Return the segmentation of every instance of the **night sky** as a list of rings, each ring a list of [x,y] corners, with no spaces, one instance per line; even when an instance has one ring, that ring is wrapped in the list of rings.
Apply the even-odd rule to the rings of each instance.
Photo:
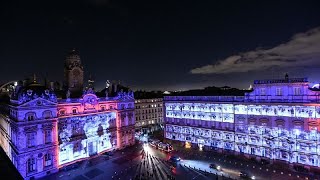
[[[0,82],[22,79],[35,73],[40,77],[46,76],[52,80],[62,81],[64,60],[65,56],[70,49],[77,48],[84,66],[86,79],[91,73],[95,78],[97,87],[101,89],[107,79],[117,79],[134,89],[159,90],[181,90],[199,88],[206,86],[222,86],[226,85],[241,88],[248,88],[254,79],[276,78],[281,77],[287,72],[290,77],[309,77],[310,82],[320,81],[320,1],[220,1],[142,1],[80,0],[74,1],[67,0],[63,1],[24,1],[20,2],[12,1],[1,2],[0,9],[0,55],[1,65]]]

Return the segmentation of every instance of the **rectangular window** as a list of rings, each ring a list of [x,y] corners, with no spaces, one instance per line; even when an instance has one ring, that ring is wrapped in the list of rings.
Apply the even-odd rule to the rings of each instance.
[[[51,143],[52,139],[51,132],[51,130],[45,130],[45,143]]]
[[[77,109],[73,109],[72,111],[74,115],[75,114],[77,113]]]
[[[27,146],[30,147],[34,147],[35,145],[35,139],[36,133],[28,133],[27,136]]]
[[[276,94],[277,96],[281,96],[282,94],[282,89],[280,88],[276,88]]]
[[[261,88],[260,91],[260,95],[265,96],[266,94],[266,89],[265,88]]]
[[[35,158],[34,160],[34,158],[30,158],[29,160],[28,158],[28,172],[32,172],[36,170]]]
[[[46,167],[52,165],[52,156],[49,154],[45,154],[44,159],[44,166]]]
[[[294,95],[301,95],[301,88],[299,87],[294,87]]]

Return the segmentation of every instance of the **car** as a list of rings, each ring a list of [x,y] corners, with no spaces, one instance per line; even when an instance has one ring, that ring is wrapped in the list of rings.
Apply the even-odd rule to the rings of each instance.
[[[243,179],[250,179],[254,180],[255,178],[255,176],[253,176],[249,175],[249,173],[242,171],[240,171],[239,176]]]
[[[177,162],[181,161],[181,158],[178,156],[171,156],[170,159],[170,161]]]
[[[113,152],[112,151],[108,151],[108,152],[103,153],[103,155],[112,156],[113,156]]]
[[[220,171],[222,171],[221,167],[217,165],[212,163],[212,164],[209,165],[209,168],[214,169]]]
[[[74,169],[79,168],[81,164],[81,162],[76,162],[76,163],[68,165],[62,168],[62,170],[67,171]]]

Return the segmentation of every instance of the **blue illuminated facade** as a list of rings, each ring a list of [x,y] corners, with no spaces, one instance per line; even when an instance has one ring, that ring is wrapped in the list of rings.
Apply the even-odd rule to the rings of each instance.
[[[292,164],[296,163],[312,167],[320,167],[320,98],[319,89],[314,88],[312,84],[309,84],[306,78],[297,78],[289,79],[286,75],[285,79],[273,80],[258,80],[254,82],[253,91],[243,96],[168,96],[164,98],[165,104],[165,137],[168,139],[186,142],[198,145],[200,148],[204,147],[231,150],[236,153],[240,153],[253,155],[260,159],[267,159],[282,160]]]
[[[46,83],[38,83],[35,75],[33,81],[27,80],[7,83],[0,87],[0,90],[5,89],[7,93],[8,102],[1,103],[0,112],[0,144],[24,179],[31,179],[43,177],[56,172],[61,168],[68,165],[100,154],[106,152],[124,148],[135,144],[134,133],[135,118],[134,111],[134,97],[131,91],[125,92],[106,87],[105,94],[97,96],[93,89],[92,80],[89,87],[83,89],[83,68],[79,57],[74,50],[67,57],[65,63],[65,89],[55,87],[53,82],[49,85]],[[112,93],[112,97],[109,96],[108,93]]]

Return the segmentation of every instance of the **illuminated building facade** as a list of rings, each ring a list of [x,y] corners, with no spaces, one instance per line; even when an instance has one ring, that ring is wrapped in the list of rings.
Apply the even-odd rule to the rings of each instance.
[[[7,111],[1,113],[1,132],[0,141],[1,145],[18,170],[25,179],[33,177],[38,178],[50,173],[54,173],[60,168],[71,163],[105,152],[123,148],[134,144],[134,102],[133,93],[119,93],[117,97],[98,98],[93,92],[85,92],[81,98],[75,99],[58,99],[52,91],[46,89],[43,91],[39,89],[44,88],[38,84],[32,84],[22,90],[17,96],[17,99],[13,98],[10,103],[3,107]]]
[[[259,159],[265,159],[282,160],[292,164],[296,163],[311,167],[320,167],[320,90],[314,86],[310,86],[306,78],[290,78],[286,75],[285,79],[273,80],[256,80],[253,87],[254,91],[245,94],[245,96],[168,96],[164,97],[165,109],[165,138],[185,142],[189,148],[191,143],[200,147],[216,148],[220,150],[229,150],[239,153],[254,155]]]
[[[8,102],[2,102],[0,109],[0,144],[24,179],[30,179],[42,177],[55,172],[60,168],[65,166],[100,154],[105,152],[123,148],[134,144],[135,121],[134,110],[134,96],[132,91],[127,92],[119,91],[112,93],[117,95],[112,97],[108,96],[108,88],[104,96],[98,97],[91,87],[82,92],[79,97],[72,97],[72,93],[82,86],[81,77],[76,76],[70,76],[72,87],[58,96],[59,92],[54,90],[54,88],[38,83],[35,76],[33,82],[20,82],[14,84]],[[11,87],[12,83],[7,84]],[[71,59],[67,59],[67,63]],[[79,56],[71,55],[75,57]]]
[[[136,123],[135,125],[137,130],[141,130],[145,132],[145,133],[152,132],[159,129],[163,122],[163,99],[161,98],[154,98],[152,99],[136,99],[135,102],[135,111]]]

